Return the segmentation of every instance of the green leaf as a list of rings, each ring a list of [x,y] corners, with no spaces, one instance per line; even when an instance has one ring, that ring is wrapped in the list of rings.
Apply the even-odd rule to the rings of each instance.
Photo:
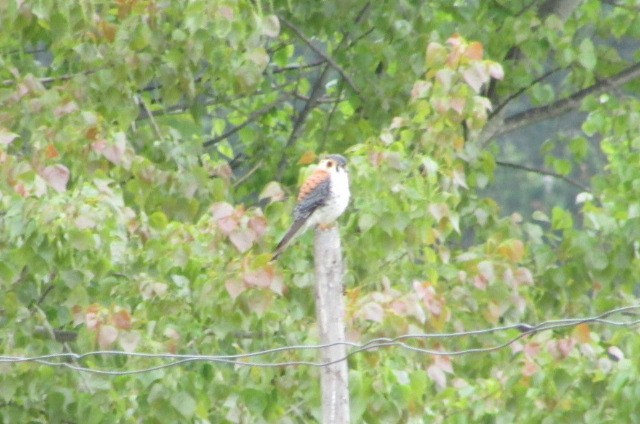
[[[595,67],[597,61],[595,49],[593,43],[590,38],[584,38],[580,44],[579,49],[578,60],[580,64],[584,66],[588,70],[592,72]]]
[[[168,220],[166,216],[163,212],[159,211],[157,211],[150,215],[149,219],[149,223],[151,227],[157,230],[164,230],[168,224]]]
[[[186,392],[182,391],[172,395],[170,402],[173,407],[186,419],[191,419],[195,412],[197,404],[195,400]]]
[[[92,250],[95,246],[95,240],[93,235],[90,231],[86,230],[79,230],[73,229],[68,232],[67,238],[71,247],[78,250],[83,251]]]
[[[569,212],[559,207],[553,207],[552,212],[551,225],[554,230],[562,230],[571,229],[573,226],[573,218]]]

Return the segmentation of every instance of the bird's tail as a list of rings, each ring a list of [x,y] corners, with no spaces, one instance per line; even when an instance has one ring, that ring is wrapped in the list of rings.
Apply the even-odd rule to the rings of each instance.
[[[288,246],[301,232],[302,227],[306,220],[296,220],[292,225],[280,242],[277,245],[271,260],[277,259],[280,255]]]

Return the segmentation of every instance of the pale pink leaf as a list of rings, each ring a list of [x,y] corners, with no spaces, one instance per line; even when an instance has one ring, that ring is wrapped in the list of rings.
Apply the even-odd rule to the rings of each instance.
[[[273,277],[270,287],[271,290],[275,293],[279,295],[283,295],[285,291],[284,279],[281,275],[276,273]]]
[[[426,62],[428,66],[432,65],[437,64],[439,59],[444,57],[446,54],[445,48],[441,44],[434,42],[430,42],[427,47],[426,52]]]
[[[478,263],[477,268],[479,273],[486,281],[491,282],[495,280],[495,276],[493,263],[489,261],[482,261]]]
[[[270,58],[266,51],[263,47],[258,47],[253,49],[252,49],[246,53],[247,59],[256,65],[263,71],[267,66]]]
[[[7,145],[11,144],[19,135],[15,133],[9,131],[5,128],[4,127],[0,127],[0,144]]]
[[[151,284],[151,288],[153,293],[157,296],[161,296],[165,294],[167,292],[168,286],[167,284],[158,282],[156,282]]]
[[[466,189],[468,189],[468,187],[466,181],[466,177],[463,169],[457,169],[453,171],[453,184],[457,187],[462,187]]]
[[[539,368],[539,366],[534,362],[529,360],[528,359],[522,369],[523,376],[530,377],[534,375],[538,372]]]
[[[527,268],[522,267],[515,270],[514,276],[517,282],[521,284],[525,284],[530,285],[534,282],[532,272]]]
[[[608,358],[603,357],[598,360],[598,367],[602,372],[606,374],[610,373],[613,367],[613,365],[612,361]]]
[[[446,375],[442,369],[434,365],[430,365],[427,370],[428,376],[435,382],[436,386],[440,389],[444,389],[447,383],[447,379]]]
[[[449,217],[450,213],[448,205],[441,203],[430,203],[428,209],[429,211],[434,218],[439,222],[445,217]]]
[[[126,136],[122,133],[115,134],[114,140],[110,143],[105,140],[98,140],[92,144],[93,150],[101,154],[112,163],[116,165],[123,164],[125,157],[127,143]]]
[[[218,227],[223,234],[228,236],[237,228],[239,224],[234,216],[230,216],[219,219],[217,222]]]
[[[231,216],[234,212],[234,208],[229,204],[225,202],[218,202],[211,205],[210,209],[212,216],[215,220],[219,220],[226,217]]]
[[[625,356],[623,352],[616,346],[610,346],[607,351],[609,356],[612,360],[618,361],[623,360]]]
[[[435,110],[440,114],[445,114],[449,109],[449,102],[448,98],[437,98],[433,100],[432,99],[432,104]]]
[[[373,302],[369,302],[362,306],[362,308],[358,311],[357,316],[362,319],[375,322],[381,323],[384,318],[384,310],[380,304]]]
[[[500,63],[493,62],[489,62],[487,66],[489,75],[495,79],[502,80],[504,77],[504,72],[503,68]]]
[[[84,214],[75,218],[74,223],[77,228],[82,230],[84,229],[88,229],[93,228],[97,225],[96,224],[95,220],[91,216]]]
[[[98,326],[99,323],[98,316],[97,312],[92,311],[88,311],[84,316],[85,326],[86,324],[87,329],[91,330],[95,330]]]
[[[511,350],[513,354],[515,354],[523,352],[524,348],[523,344],[520,342],[513,342],[515,343],[511,344]]]
[[[267,228],[267,219],[263,216],[253,216],[249,221],[248,225],[254,233],[256,239],[260,238],[266,232]]]
[[[266,36],[271,38],[275,38],[279,35],[280,31],[280,23],[278,17],[275,15],[268,15],[263,18],[261,27],[262,31],[262,34]]]
[[[274,271],[270,268],[264,267],[259,269],[245,272],[243,276],[244,282],[249,286],[264,288],[269,288],[273,282],[274,276]]]
[[[392,302],[390,306],[392,311],[396,314],[400,316],[406,316],[407,314],[408,306],[404,299],[400,300],[397,300],[393,302]]]
[[[167,327],[163,333],[164,336],[170,339],[175,341],[179,341],[181,339],[181,335],[175,328],[171,327]]]
[[[406,121],[405,118],[399,117],[394,117],[392,120],[391,124],[389,127],[391,130],[404,127],[406,125]]]
[[[60,106],[56,107],[54,111],[54,115],[57,117],[61,117],[72,113],[78,110],[78,107],[76,103],[72,101],[69,101]]]
[[[118,339],[120,345],[125,352],[134,352],[139,344],[140,340],[141,340],[141,336],[139,331],[129,331],[121,333]]]
[[[41,176],[50,186],[60,193],[66,191],[66,187],[69,180],[70,172],[66,166],[59,164],[49,166],[42,170]]]
[[[436,74],[436,79],[441,83],[443,87],[447,90],[452,86],[452,83],[454,75],[455,75],[453,70],[447,69],[440,69]]]
[[[432,83],[427,81],[419,80],[415,82],[411,91],[411,99],[414,100],[422,98],[425,98],[428,94],[432,86]],[[394,125],[393,121],[390,129],[398,128]],[[397,119],[401,118],[394,118],[394,122]]]
[[[453,370],[451,358],[449,356],[437,355],[434,360],[434,365],[441,369],[443,371],[450,374],[453,374]]]
[[[518,312],[522,314],[526,309],[527,303],[525,298],[517,294],[515,294],[511,296],[512,305],[515,307]]]
[[[229,234],[229,239],[232,243],[238,250],[241,253],[243,253],[250,249],[253,244],[254,240],[254,234],[247,229],[238,229]]]
[[[229,6],[224,5],[226,6],[220,6],[218,9],[218,14],[228,21],[233,21],[235,16],[235,14],[234,9]]]
[[[285,197],[285,193],[281,186],[278,182],[272,181],[267,184],[262,191],[259,196],[260,200],[264,200],[267,199],[271,202],[282,201]]]
[[[418,320],[421,323],[425,323],[427,319],[425,311],[417,300],[412,298],[411,300],[406,300],[406,315],[411,316]]]
[[[274,296],[266,294],[269,292],[261,292],[258,296],[252,297],[250,303],[251,311],[255,313],[260,316],[264,314],[267,311],[271,309],[273,302]]]
[[[474,275],[473,281],[474,287],[475,287],[480,290],[486,290],[488,283],[486,279],[479,275],[475,276]]]
[[[465,104],[466,106],[466,100],[463,98],[458,97],[454,98],[450,98],[449,101],[449,107],[458,113],[458,114],[462,114],[464,110]]]
[[[529,342],[524,345],[524,350],[523,348],[524,353],[527,357],[532,359],[538,356],[541,350],[541,347],[539,343],[535,342]]]
[[[383,143],[388,146],[394,142],[394,138],[393,134],[389,131],[384,129],[380,135],[380,138]]]
[[[409,373],[407,371],[403,370],[393,370],[393,373],[396,378],[396,380],[399,384],[404,385],[409,385],[411,381],[409,377]]]
[[[243,293],[247,289],[246,285],[241,281],[233,279],[225,281],[225,287],[228,293],[234,301],[241,293]]]
[[[109,347],[117,340],[118,336],[118,330],[114,327],[110,325],[103,325],[99,327],[98,339],[98,343],[101,349],[104,349]]]
[[[121,310],[111,315],[111,321],[115,326],[117,328],[121,330],[127,330],[131,328],[132,322],[132,318],[130,313],[126,310]]]
[[[463,71],[463,77],[469,86],[471,86],[476,93],[479,93],[481,86],[485,83],[489,81],[489,76],[487,72],[485,67],[482,63],[478,62],[474,62],[468,68]]]

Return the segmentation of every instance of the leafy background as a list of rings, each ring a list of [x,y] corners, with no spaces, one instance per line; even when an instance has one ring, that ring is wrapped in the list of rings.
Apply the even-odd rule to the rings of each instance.
[[[639,61],[640,16],[637,1],[345,2],[153,1],[0,1],[0,289],[0,350],[6,357],[111,350],[158,353],[233,354],[315,342],[311,236],[304,237],[276,263],[269,262],[271,249],[288,226],[296,188],[323,152],[349,156],[353,201],[340,222],[346,263],[347,333],[354,342],[413,333],[465,331],[507,324],[592,315],[637,302],[640,170]],[[637,403],[640,343],[633,329],[581,325],[571,329],[535,334],[495,353],[460,356],[429,356],[393,348],[355,355],[349,359],[351,410],[353,422],[550,422],[573,419],[583,422],[632,422],[639,414]],[[27,363],[0,363],[0,419],[4,422],[305,422],[321,420],[318,370],[307,367],[258,368],[196,363],[134,375],[104,376]],[[495,345],[518,333],[455,340],[416,342],[418,346],[449,351]],[[159,364],[150,358],[85,357],[83,366],[124,371]],[[283,352],[265,361],[316,360],[316,352]]]

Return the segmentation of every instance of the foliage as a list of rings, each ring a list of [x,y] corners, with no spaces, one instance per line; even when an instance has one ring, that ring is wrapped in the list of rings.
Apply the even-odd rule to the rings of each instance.
[[[131,352],[244,353],[282,346],[315,343],[311,237],[303,237],[274,264],[269,253],[290,222],[295,189],[322,152],[345,153],[349,158],[353,200],[341,223],[347,268],[345,276],[349,337],[359,341],[405,334],[472,330],[510,323],[589,315],[636,302],[640,197],[638,80],[620,84],[616,78],[637,60],[624,47],[638,42],[640,24],[632,2],[583,1],[569,14],[524,2],[322,2],[177,1],[45,2],[0,2],[0,290],[0,353],[9,356],[31,356],[69,351],[120,350]],[[353,422],[553,422],[567,418],[585,422],[631,422],[638,414],[637,400],[640,345],[631,330],[584,324],[571,329],[540,333],[491,354],[433,357],[392,349],[361,353],[349,359]],[[311,367],[259,368],[197,363],[137,375],[103,376],[27,363],[0,363],[0,422],[307,422],[320,420],[318,372]],[[516,161],[540,155],[552,178],[582,176],[586,188],[571,201],[541,204],[534,213],[504,213],[506,191],[531,201],[533,188],[497,179],[496,166],[511,153]],[[541,139],[535,131],[522,131],[524,142],[483,136],[492,124],[507,125],[521,108],[556,107],[573,94],[581,112],[578,132]],[[417,346],[449,351],[504,343],[510,333],[448,341],[420,341]],[[151,359],[113,357],[82,359],[84,366],[120,370],[157,365]],[[277,360],[317,360],[315,351],[279,353]]]

